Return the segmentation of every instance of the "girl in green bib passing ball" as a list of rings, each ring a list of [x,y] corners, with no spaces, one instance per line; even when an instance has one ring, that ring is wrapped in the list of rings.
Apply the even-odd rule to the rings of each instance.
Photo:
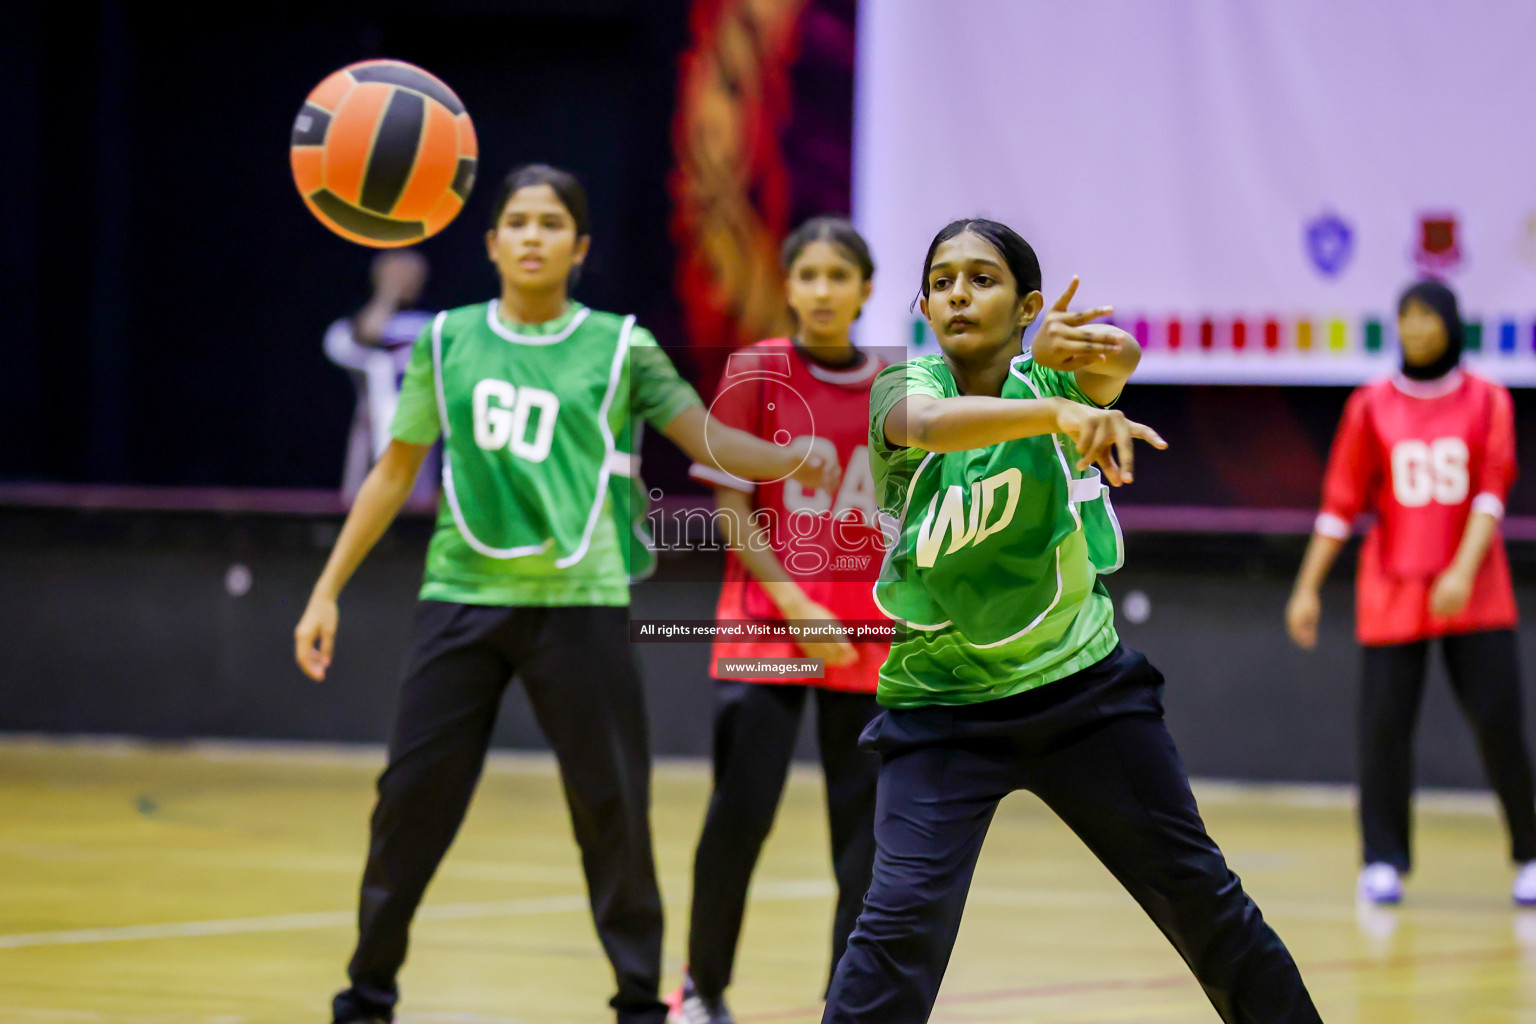
[[[880,755],[873,882],[828,994],[825,1023],[914,1024],[928,1019],[952,949],[977,858],[998,802],[1016,789],[1032,790],[1075,832],[1153,919],[1191,968],[1224,1022],[1314,1024],[1320,1020],[1290,955],[1208,837],[1163,718],[1158,670],[1117,640],[1111,600],[1098,576],[1119,567],[1123,546],[1105,487],[1132,481],[1134,439],[1165,447],[1155,432],[1105,408],[1116,400],[1141,355],[1133,338],[1093,321],[1111,310],[1069,311],[1077,279],[1044,315],[1030,351],[1021,353],[1021,333],[1042,314],[1040,266],[1030,246],[1012,229],[990,220],[961,220],[938,232],[925,260],[920,303],[943,352],[883,370],[871,392],[869,444],[882,524],[891,543],[874,593],[885,614],[905,625],[879,675],[878,701],[887,709],[864,731],[862,744]]]
[[[297,663],[311,678],[322,679],[331,661],[341,588],[399,511],[433,443],[444,441],[443,497],[429,552],[385,769],[379,780],[361,896],[359,940],[348,970],[351,983],[332,1003],[335,1022],[391,1021],[413,913],[463,819],[480,773],[502,695],[514,672],[523,681],[538,722],[558,761],[600,938],[619,983],[612,1005],[621,1024],[661,1024],[667,1009],[658,999],[663,914],[654,871],[648,813],[650,761],[642,689],[628,636],[629,578],[650,553],[643,541],[635,466],[640,418],[653,425],[697,461],[747,479],[795,478],[809,488],[837,488],[837,467],[811,451],[811,439],[782,447],[710,420],[697,395],[635,318],[591,310],[568,297],[591,240],[586,195],[573,175],[538,164],[511,172],[498,195],[485,245],[502,284],[497,300],[440,313],[417,341],[401,390],[390,446],[365,481],[295,632]]]

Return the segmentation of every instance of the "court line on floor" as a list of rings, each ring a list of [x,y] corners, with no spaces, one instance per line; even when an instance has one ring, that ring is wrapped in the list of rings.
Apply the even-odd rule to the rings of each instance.
[[[333,911],[10,934],[0,934],[0,950],[49,946],[311,930],[352,926],[356,920],[354,910]],[[416,918],[423,921],[446,921],[581,912],[589,908],[586,896],[580,894],[423,906]],[[1123,893],[1092,890],[1053,890],[983,885],[971,894],[989,903],[1026,907],[1109,909],[1136,912],[1135,905]],[[750,897],[752,902],[829,898],[834,892],[830,880],[785,880],[755,884]],[[1359,912],[1353,904],[1282,900],[1271,900],[1265,904],[1277,918],[1303,918],[1321,920],[1347,920]],[[1415,908],[1417,915],[1459,918],[1484,916],[1475,910],[1460,908]],[[678,900],[665,900],[668,907],[678,905]]]
[[[1262,902],[1266,914],[1277,919],[1334,922],[1358,922],[1363,912],[1412,919],[1430,918],[1442,924],[1446,921],[1480,921],[1495,915],[1507,917],[1512,913],[1507,899],[1489,899],[1483,904],[1469,904],[1465,901],[1446,905],[1427,905],[1419,900],[1404,911],[1379,908],[1364,908],[1352,898],[1316,899],[1265,897]],[[1145,914],[1124,891],[1117,888],[1085,889],[1040,888],[985,884],[972,887],[969,898],[982,904],[1048,909],[1102,910],[1123,912],[1140,921]],[[1516,915],[1529,914],[1536,923],[1536,912],[1515,910]]]
[[[70,945],[187,937],[198,937],[323,929],[353,925],[356,920],[356,910],[250,917],[0,935],[0,950],[55,945]],[[568,912],[587,908],[586,898],[578,896],[560,896],[518,900],[492,901],[423,907],[417,916],[421,920],[461,920],[479,917],[510,916]]]
[[[0,839],[0,859],[22,860],[56,864],[60,862],[91,863],[173,865],[189,869],[252,870],[330,874],[342,874],[354,879],[360,871],[360,857],[352,852],[316,856],[287,849],[263,852],[232,851],[227,849],[139,847],[127,849],[79,842],[59,843],[16,842]],[[580,864],[562,866],[525,862],[480,860],[456,858],[446,861],[435,876],[440,879],[556,884],[563,886],[581,883]]]
[[[350,927],[356,924],[356,910],[319,912],[28,933],[0,934],[0,950],[63,945],[78,945],[174,938],[219,936]],[[585,894],[565,895],[423,906],[416,916],[417,921],[444,921],[586,912],[590,904]],[[831,882],[818,880],[787,880],[754,886],[751,902],[826,898],[833,892]]]
[[[198,739],[167,743],[120,735],[15,733],[0,735],[0,753],[77,753],[119,756],[144,754],[181,755],[211,762],[251,762],[302,767],[363,767],[375,772],[384,766],[385,751],[382,744],[270,740]],[[1203,803],[1238,804],[1259,803],[1308,808],[1352,809],[1355,805],[1355,787],[1351,784],[1259,782],[1198,778],[1193,780],[1197,798]],[[1491,816],[1497,814],[1496,802],[1488,791],[1423,788],[1415,791],[1415,806],[1423,810]],[[548,751],[498,749],[489,753],[486,774],[523,774],[554,777],[558,768]],[[709,778],[711,761],[707,756],[659,756],[654,759],[654,773],[660,777]],[[819,775],[815,766],[801,761],[793,766],[795,777]]]

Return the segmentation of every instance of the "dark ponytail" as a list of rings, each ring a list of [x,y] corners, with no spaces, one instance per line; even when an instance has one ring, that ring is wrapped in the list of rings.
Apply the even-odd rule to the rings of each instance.
[[[526,164],[513,169],[503,180],[495,199],[489,228],[492,232],[497,229],[501,216],[509,200],[521,188],[540,185],[550,185],[572,218],[578,238],[591,235],[587,195],[584,188],[572,173],[544,164]]]
[[[591,230],[587,195],[579,180],[571,173],[546,164],[527,164],[515,168],[504,178],[495,198],[489,230],[493,232],[497,230],[503,211],[514,194],[524,187],[547,185],[551,187],[573,221],[577,238],[590,237]],[[575,288],[580,277],[581,267],[579,263],[572,267],[567,282],[568,291]]]
[[[781,265],[787,273],[806,247],[814,241],[825,241],[835,246],[845,258],[859,268],[863,280],[869,281],[873,278],[875,267],[867,242],[849,220],[840,217],[820,216],[805,221],[784,240],[781,250]]]
[[[1038,258],[1029,243],[1013,229],[999,222],[983,218],[968,218],[952,221],[938,232],[931,243],[924,261],[919,298],[926,299],[929,294],[929,273],[936,250],[943,243],[963,233],[970,233],[988,242],[999,254],[1015,279],[1019,299],[1041,288],[1041,272]]]

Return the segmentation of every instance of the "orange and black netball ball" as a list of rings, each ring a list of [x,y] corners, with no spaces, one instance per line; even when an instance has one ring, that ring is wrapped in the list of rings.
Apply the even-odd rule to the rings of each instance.
[[[470,192],[476,172],[478,150],[473,126],[462,102],[442,81],[419,67],[396,60],[371,60],[350,65],[328,76],[310,93],[293,125],[290,150],[292,172],[299,191],[312,213],[332,231],[354,242],[377,248],[401,247],[420,242],[441,230],[460,212]]]

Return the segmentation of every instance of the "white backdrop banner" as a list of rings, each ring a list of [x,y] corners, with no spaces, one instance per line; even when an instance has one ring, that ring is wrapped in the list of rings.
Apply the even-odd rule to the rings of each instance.
[[[908,303],[918,287],[922,256],[935,230],[953,218],[984,214],[1018,228],[1040,255],[1047,303],[1078,273],[1078,305],[1113,304],[1116,323],[1137,336],[1147,351],[1138,380],[1160,382],[1351,384],[1389,372],[1396,364],[1395,299],[1405,286],[1424,273],[1443,277],[1461,296],[1472,364],[1511,385],[1536,385],[1536,5],[1528,0],[1288,0],[1276,4],[1199,0],[867,0],[860,4],[855,135],[855,220],[870,239],[880,270],[860,338],[876,346],[902,337],[915,353],[937,349]]]

